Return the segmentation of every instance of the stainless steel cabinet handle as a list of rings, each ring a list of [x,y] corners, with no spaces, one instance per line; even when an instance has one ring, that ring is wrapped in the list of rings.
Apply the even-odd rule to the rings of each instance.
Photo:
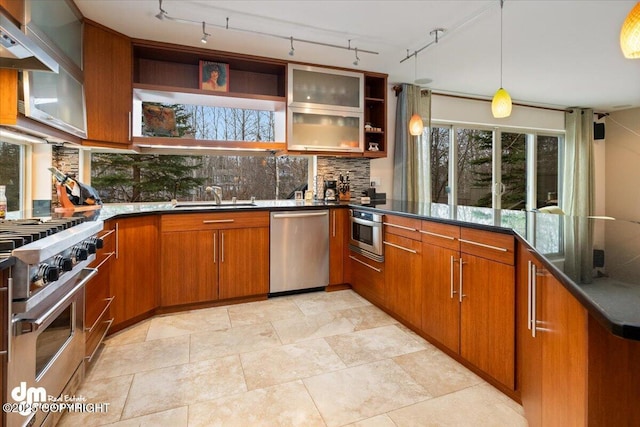
[[[128,142],[131,142],[132,138],[132,111],[129,111],[128,114]]]
[[[9,354],[10,356],[10,347],[12,331],[11,328],[11,311],[10,309],[12,301],[10,290],[12,283],[10,277],[8,280],[8,286],[0,288],[0,292],[7,292],[8,303],[7,306],[7,313],[6,313],[8,320],[8,329],[6,329],[7,333],[7,350],[3,351],[0,351],[0,355]]]
[[[467,296],[463,293],[463,265],[464,263],[462,258],[460,258],[459,261],[460,262],[459,267],[459,302],[462,303],[463,301],[463,297]]]
[[[456,292],[454,289],[454,267],[455,259],[453,255],[451,255],[450,258],[450,298],[453,299]]]
[[[104,340],[114,320],[114,318],[104,322],[109,324],[108,325],[105,330],[102,336],[91,355],[89,356],[85,356],[85,359],[90,363],[97,352],[97,351]]]
[[[336,237],[336,212],[335,210],[331,213],[333,214],[332,221],[332,236],[335,237]]]
[[[473,241],[471,241],[463,239],[459,239],[460,242],[466,243],[486,248],[498,251],[504,252],[508,252],[508,249],[494,246],[481,243]]]
[[[302,218],[306,217],[323,216],[328,215],[328,214],[327,210],[322,212],[312,213],[290,214],[274,214],[273,213],[272,218],[280,219],[281,218]]]
[[[537,304],[536,300],[537,294],[536,287],[537,289],[537,276],[536,278],[537,270],[536,265],[532,263],[531,267],[532,287],[531,310],[531,327],[532,337],[536,338],[537,321],[536,308]]]
[[[100,320],[109,308],[115,297],[111,297],[104,300],[108,302],[107,303],[106,306],[97,318],[93,325],[89,328],[85,328],[85,332],[91,333],[99,323]]]
[[[372,266],[350,255],[349,257],[353,260],[377,272],[381,272],[382,270]]]
[[[527,326],[529,330],[531,330],[532,318],[532,261],[528,259],[527,264],[527,275],[528,273],[527,282]]]
[[[384,244],[390,246],[406,251],[412,253],[417,254],[417,251],[412,249],[406,248],[402,246],[385,241],[383,241]]]
[[[202,220],[203,224],[224,223],[233,223],[234,221],[234,219],[223,219],[221,220]]]
[[[221,232],[221,263],[224,263],[224,232]]]
[[[115,252],[111,252],[107,254],[107,255],[98,266],[94,267],[99,270],[102,265],[106,263],[111,257],[115,255]]]
[[[116,223],[115,226],[115,245],[116,259],[119,259],[119,223]]]
[[[382,223],[387,226],[388,226],[402,229],[410,231],[418,231],[417,229],[409,227],[403,226],[385,222]]]
[[[216,251],[217,247],[217,233],[214,233],[213,240],[213,246],[214,244],[213,251],[213,259],[214,265],[217,261],[217,255]]]
[[[424,234],[436,237],[442,238],[453,241],[455,240],[455,238],[450,236],[440,234],[422,230],[419,230],[419,232]]]

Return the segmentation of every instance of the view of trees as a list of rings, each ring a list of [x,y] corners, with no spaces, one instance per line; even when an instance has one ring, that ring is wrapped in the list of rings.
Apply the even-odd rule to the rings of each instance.
[[[221,186],[224,199],[248,199],[253,196],[259,199],[275,199],[288,197],[293,190],[307,182],[308,160],[304,157],[277,157],[270,153],[252,156],[182,156],[176,155],[95,153],[92,157],[92,185],[99,193],[103,201],[108,203],[125,202],[183,200],[206,200],[207,195],[204,189],[208,186]],[[154,104],[163,107],[169,107],[175,111],[176,136],[193,135],[197,139],[245,141],[274,141],[274,121],[272,112],[263,111],[188,105],[168,105]]]

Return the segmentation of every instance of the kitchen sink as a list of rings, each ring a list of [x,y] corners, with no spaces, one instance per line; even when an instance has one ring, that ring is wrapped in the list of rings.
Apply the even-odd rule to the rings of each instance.
[[[254,203],[246,202],[222,202],[220,205],[213,201],[209,202],[205,201],[206,202],[185,202],[177,203],[174,207],[174,209],[227,209],[240,208],[253,207],[258,206]]]

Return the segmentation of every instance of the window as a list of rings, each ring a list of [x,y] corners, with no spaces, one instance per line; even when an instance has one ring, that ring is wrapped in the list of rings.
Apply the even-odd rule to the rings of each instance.
[[[7,211],[19,211],[21,206],[21,182],[23,174],[22,164],[24,164],[23,159],[23,146],[0,140],[0,185],[6,185]]]
[[[430,131],[430,159],[431,201],[435,203],[447,203],[459,206],[468,206],[512,210],[530,210],[549,205],[558,205],[560,190],[559,186],[561,170],[560,165],[563,140],[562,135],[538,134],[534,132],[495,129],[491,130],[478,128],[436,125]]]

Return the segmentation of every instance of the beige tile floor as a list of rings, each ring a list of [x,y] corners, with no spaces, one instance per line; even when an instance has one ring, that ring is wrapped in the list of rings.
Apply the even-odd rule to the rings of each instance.
[[[484,426],[509,427],[526,426],[522,408],[474,374],[350,290],[329,293],[321,292],[274,298],[264,301],[192,311],[149,319],[109,338],[76,395],[94,403],[109,402],[109,412],[101,414],[65,414],[60,426],[229,426],[357,426],[361,427],[412,426]]]

